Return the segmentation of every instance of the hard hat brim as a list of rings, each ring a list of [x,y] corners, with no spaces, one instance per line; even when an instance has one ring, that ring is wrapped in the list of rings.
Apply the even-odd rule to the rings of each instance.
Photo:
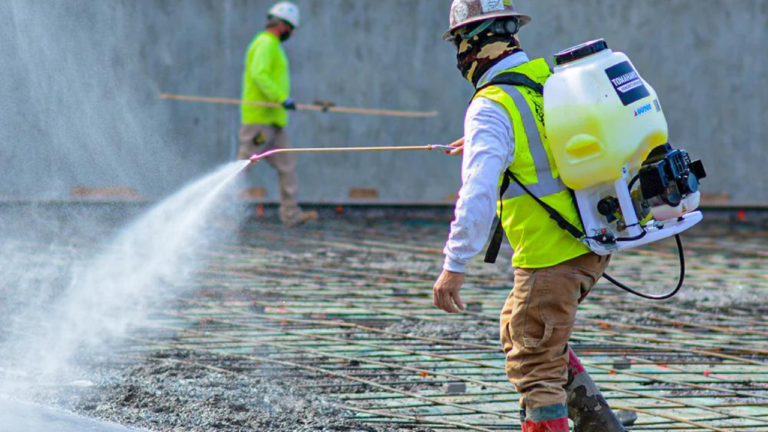
[[[496,18],[501,18],[518,17],[520,20],[520,26],[521,28],[530,23],[533,19],[528,15],[515,12],[500,11],[498,12],[480,16],[463,22],[459,25],[454,26],[444,33],[442,37],[444,41],[451,41],[453,38],[453,32],[458,29],[474,23],[480,22]]]
[[[278,19],[287,23],[295,29],[297,29],[300,27],[293,21],[295,20],[286,17],[279,14],[268,14],[269,17]]]

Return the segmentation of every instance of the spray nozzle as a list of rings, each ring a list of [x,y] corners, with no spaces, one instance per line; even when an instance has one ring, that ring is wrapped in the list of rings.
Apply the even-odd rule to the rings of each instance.
[[[428,146],[430,151],[444,151],[449,152],[455,150],[456,150],[456,148],[451,146],[445,145],[432,144]]]

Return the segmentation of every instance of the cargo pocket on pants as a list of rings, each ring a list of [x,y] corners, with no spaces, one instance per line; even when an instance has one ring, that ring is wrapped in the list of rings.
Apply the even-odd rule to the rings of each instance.
[[[511,329],[516,341],[524,351],[529,350],[535,351],[544,346],[549,342],[553,335],[555,328],[542,317],[542,306],[545,306],[549,295],[549,277],[545,272],[538,269],[531,271],[525,271],[518,269],[515,274],[516,282],[514,293],[515,306],[512,316]]]
[[[525,348],[531,348],[529,349],[538,348],[541,346],[546,344],[551,338],[553,333],[554,327],[549,324],[545,324],[544,335],[539,339],[523,337],[523,344]]]

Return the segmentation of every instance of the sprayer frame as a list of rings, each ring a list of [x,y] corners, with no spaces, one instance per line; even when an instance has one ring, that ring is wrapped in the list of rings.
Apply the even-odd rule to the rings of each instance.
[[[590,197],[582,195],[578,190],[574,192],[580,217],[586,237],[581,241],[595,253],[603,256],[618,252],[635,248],[680,234],[698,224],[703,220],[703,214],[699,211],[693,211],[675,219],[663,221],[657,221],[653,224],[645,225],[638,219],[629,188],[629,170],[624,166],[623,176],[614,182],[613,186],[626,226],[626,237],[612,243],[607,244],[598,242],[593,238],[601,234],[601,229],[609,228],[591,205]],[[593,225],[597,221],[597,227]]]

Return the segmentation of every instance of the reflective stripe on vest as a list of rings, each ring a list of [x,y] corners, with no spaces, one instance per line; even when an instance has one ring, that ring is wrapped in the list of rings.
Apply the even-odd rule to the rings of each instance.
[[[526,135],[528,139],[529,150],[533,159],[538,179],[537,183],[525,186],[537,197],[542,197],[558,193],[567,190],[567,188],[559,177],[553,178],[550,162],[542,141],[538,126],[534,117],[533,113],[524,96],[519,89],[513,86],[501,85],[503,86],[497,86],[510,96],[514,102],[517,109],[520,114]],[[507,191],[503,196],[504,201],[526,195],[526,193],[517,183],[512,183]]]

